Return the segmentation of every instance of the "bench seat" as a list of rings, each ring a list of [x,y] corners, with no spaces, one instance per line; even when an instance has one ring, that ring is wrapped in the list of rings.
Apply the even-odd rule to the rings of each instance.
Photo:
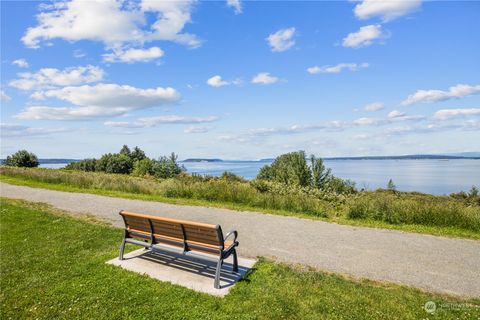
[[[237,240],[238,232],[233,230],[224,236],[220,226],[190,221],[167,218],[130,212],[121,210],[119,214],[121,215],[125,224],[124,236],[120,250],[119,260],[123,260],[124,247],[126,243],[130,243],[143,246],[147,249],[156,250],[165,245],[181,248],[184,254],[194,251],[215,255],[218,259],[214,283],[214,288],[220,288],[220,274],[223,261],[231,255],[233,256],[233,272],[238,272],[238,262],[236,248],[239,244]]]

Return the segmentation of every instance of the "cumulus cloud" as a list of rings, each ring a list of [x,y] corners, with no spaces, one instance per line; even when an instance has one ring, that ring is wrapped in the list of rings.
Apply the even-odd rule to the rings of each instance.
[[[434,119],[439,120],[448,120],[454,118],[467,116],[480,115],[480,108],[465,108],[463,109],[445,109],[439,110],[434,113]]]
[[[384,104],[381,102],[374,102],[369,104],[368,104],[364,106],[363,110],[368,112],[372,112],[384,109]]]
[[[361,27],[358,31],[348,34],[343,40],[342,45],[345,47],[357,48],[364,47],[371,45],[375,40],[387,37],[382,30],[382,26],[378,24],[376,25],[369,25]]]
[[[0,123],[0,130],[2,137],[16,137],[39,136],[43,136],[50,135],[56,133],[65,132],[68,130],[65,128],[52,128],[32,127],[16,124]]]
[[[406,114],[399,111],[395,110],[388,113],[388,118],[397,118],[405,116],[405,115]]]
[[[169,115],[165,116],[161,116],[147,117],[140,118],[133,122],[120,122],[108,121],[103,124],[110,127],[133,128],[139,128],[152,127],[163,124],[189,124],[208,123],[213,122],[219,120],[219,117],[215,116],[201,117],[190,117],[174,115]]]
[[[363,0],[355,6],[354,11],[356,17],[362,20],[368,19],[374,17],[379,17],[385,22],[393,20],[397,18],[405,15],[415,10],[420,7],[422,0],[395,0],[391,1],[377,0]]]
[[[295,37],[296,30],[293,26],[292,28],[281,29],[276,32],[269,35],[266,39],[273,52],[282,52],[292,48],[295,44],[294,35]]]
[[[6,102],[11,100],[11,97],[6,94],[3,90],[0,90],[0,101],[2,101]]]
[[[174,89],[169,87],[165,88],[159,87],[146,89],[142,89],[126,85],[110,84],[98,84],[93,86],[89,85],[64,87],[65,88],[36,92],[32,97],[36,99],[56,98],[65,101],[70,102],[75,107],[66,107],[32,106],[28,107],[16,116],[21,119],[33,119],[38,120],[42,119],[55,120],[79,120],[100,117],[121,115],[134,110],[143,109],[162,105],[172,103],[180,99],[180,94]]]
[[[229,80],[230,81],[225,80],[224,81],[220,75],[215,75],[207,80],[207,84],[213,87],[218,87],[230,85],[238,85],[242,83],[241,79]]]
[[[29,63],[25,60],[27,59],[17,59],[12,62],[12,64],[17,66],[21,68],[27,68],[29,67]]]
[[[153,47],[146,49],[136,49],[132,48],[125,50],[114,50],[112,53],[104,54],[102,59],[106,62],[124,62],[128,63],[141,62],[148,62],[152,60],[158,59],[164,55],[164,53],[161,48],[157,47]]]
[[[273,84],[279,81],[280,79],[277,77],[270,75],[270,73],[266,72],[261,72],[252,78],[251,82],[254,84],[260,84],[264,85]]]
[[[28,72],[18,73],[18,79],[10,81],[9,85],[21,90],[27,90],[47,88],[51,88],[57,86],[65,86],[96,82],[101,81],[105,74],[104,70],[96,66],[88,65],[89,66],[72,67],[61,70],[53,68],[43,68],[35,73]]]
[[[198,47],[202,42],[194,35],[182,32],[185,25],[191,21],[191,12],[194,1],[167,1],[145,0],[138,3],[112,0],[94,1],[73,0],[55,2],[51,5],[46,5],[39,7],[42,11],[36,16],[38,25],[28,28],[21,41],[29,48],[38,48],[42,42],[54,39],[63,39],[67,41],[74,41],[87,40],[103,42],[108,48],[118,48],[127,45],[139,45],[149,41],[162,40],[174,41],[192,47]],[[151,24],[147,15],[155,16]]]
[[[307,72],[311,74],[326,73],[339,73],[343,71],[344,70],[355,71],[369,67],[369,63],[359,63],[361,64],[353,63],[341,63],[334,66],[327,65],[323,66],[315,66],[308,68],[307,67]]]
[[[410,95],[403,101],[401,103],[402,106],[406,106],[418,103],[428,103],[448,100],[450,99],[459,98],[480,93],[480,85],[474,85],[458,84],[451,87],[447,91],[437,90],[417,90],[414,94]]]
[[[363,117],[361,118],[355,119],[353,122],[353,124],[361,126],[381,125],[389,123],[388,122],[388,120],[384,119],[375,118]]]
[[[243,10],[242,7],[242,2],[239,0],[227,0],[227,6],[232,7],[234,10],[235,14],[241,14]]]

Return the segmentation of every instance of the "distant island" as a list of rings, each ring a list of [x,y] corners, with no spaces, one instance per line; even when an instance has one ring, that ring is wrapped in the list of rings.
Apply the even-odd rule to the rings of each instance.
[[[467,159],[471,159],[480,160],[480,152],[469,152],[467,153],[456,154],[438,155],[427,155],[423,154],[413,155],[386,156],[366,156],[344,157],[325,157],[321,159],[328,160],[420,160],[424,159],[437,160],[444,160]],[[267,158],[258,160],[261,162],[272,162],[275,158]]]
[[[212,159],[196,158],[190,158],[180,161],[181,162],[221,162],[224,160],[220,159]]]

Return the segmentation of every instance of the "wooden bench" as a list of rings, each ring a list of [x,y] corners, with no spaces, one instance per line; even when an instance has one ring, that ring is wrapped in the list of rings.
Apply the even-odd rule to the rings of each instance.
[[[220,225],[214,225],[174,219],[129,212],[121,210],[119,214],[122,216],[125,224],[125,231],[123,240],[120,249],[119,259],[123,261],[124,248],[126,243],[130,243],[142,246],[153,251],[159,251],[164,252],[170,246],[181,248],[183,254],[190,254],[196,251],[213,255],[218,258],[214,283],[215,288],[220,288],[220,274],[223,263],[223,261],[231,255],[233,255],[233,272],[238,272],[238,264],[236,248],[239,244],[237,240],[238,232],[233,230],[224,236]],[[226,240],[232,236],[233,240]]]

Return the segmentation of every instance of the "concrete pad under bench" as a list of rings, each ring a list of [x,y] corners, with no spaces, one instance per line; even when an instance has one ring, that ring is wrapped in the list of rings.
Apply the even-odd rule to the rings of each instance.
[[[118,257],[106,262],[109,264],[115,265],[127,270],[147,275],[152,278],[162,281],[166,281],[175,284],[200,292],[222,297],[226,295],[229,291],[253,266],[257,262],[254,259],[238,258],[238,273],[232,273],[231,257],[224,262],[222,269],[220,281],[220,289],[214,289],[214,282],[216,262],[197,258],[192,256],[169,252],[165,254],[148,250],[140,249],[124,255],[124,260],[119,260]],[[207,259],[212,257],[209,255],[204,255]]]

